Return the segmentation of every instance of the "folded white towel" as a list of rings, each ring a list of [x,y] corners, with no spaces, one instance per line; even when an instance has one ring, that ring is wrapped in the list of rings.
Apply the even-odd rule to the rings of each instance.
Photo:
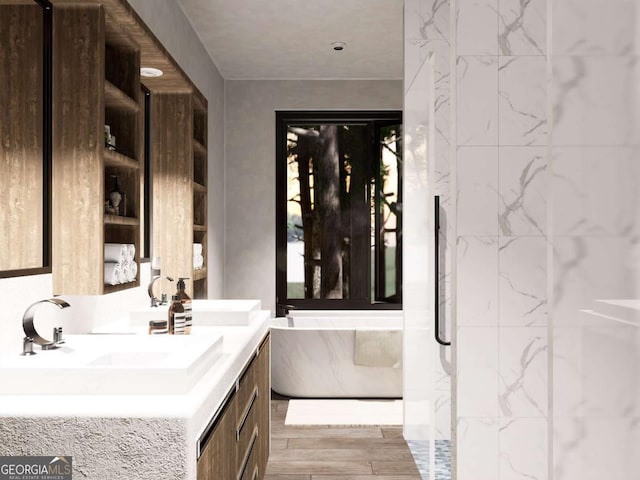
[[[111,243],[105,243],[104,248],[104,261],[110,263],[117,263],[125,261],[127,257],[127,246],[123,244]]]
[[[194,255],[193,260],[193,268],[197,270],[203,268],[204,264],[204,259],[203,255]]]
[[[197,255],[202,255],[203,251],[203,247],[201,243],[194,243],[193,246],[193,251],[194,257]]]
[[[127,250],[127,252],[126,257],[127,261],[132,262],[134,261],[136,249],[134,244],[128,244],[127,246],[126,244]]]
[[[401,368],[402,364],[402,330],[356,330],[355,335],[355,357],[354,361],[355,365],[374,367],[382,367]]]
[[[129,279],[130,275],[130,263],[125,261],[120,264],[121,274],[121,283],[126,283],[131,281]]]
[[[129,265],[129,276],[128,278],[130,282],[131,282],[135,281],[137,276],[138,268],[137,262],[130,262]]]
[[[122,279],[121,264],[114,262],[105,262],[104,267],[104,283],[108,285],[116,285],[122,283]]]

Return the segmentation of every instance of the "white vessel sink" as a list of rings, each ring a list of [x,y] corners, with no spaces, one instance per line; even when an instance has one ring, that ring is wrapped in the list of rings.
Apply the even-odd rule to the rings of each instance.
[[[170,354],[167,352],[148,352],[144,353],[140,352],[119,352],[117,353],[109,353],[102,356],[89,363],[88,366],[105,367],[130,367],[133,365],[140,367],[150,367],[161,362],[165,361]]]
[[[250,324],[256,314],[260,311],[261,303],[259,300],[193,300],[192,305],[192,317],[194,326],[245,326]],[[156,307],[145,307],[134,310],[130,312],[129,317],[131,326],[136,327],[148,326],[149,321],[156,320],[162,320],[167,318],[168,305]]]
[[[37,354],[33,356],[20,356],[17,352],[0,356],[0,373],[2,377],[0,384],[0,394],[182,394],[188,392],[208,369],[223,355],[223,337],[219,335],[196,336],[148,335],[69,335],[64,346],[55,350],[43,351],[37,346],[33,347]]]

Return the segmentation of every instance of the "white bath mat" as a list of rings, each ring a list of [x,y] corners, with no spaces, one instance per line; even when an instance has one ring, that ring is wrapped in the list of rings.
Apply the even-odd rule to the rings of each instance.
[[[356,426],[373,425],[377,426],[390,425],[402,425],[403,417],[402,400],[364,400],[350,399],[328,400],[313,400],[297,399],[289,401],[285,422],[285,425],[331,425]]]

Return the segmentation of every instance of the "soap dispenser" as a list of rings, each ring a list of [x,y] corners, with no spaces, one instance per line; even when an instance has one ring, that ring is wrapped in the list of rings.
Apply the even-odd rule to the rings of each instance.
[[[172,302],[168,310],[168,333],[175,335],[181,335],[185,333],[185,316],[184,309],[181,302],[179,295],[172,295]]]
[[[177,294],[179,297],[182,305],[184,309],[185,319],[185,334],[190,334],[192,325],[192,301],[184,289],[186,288],[184,280],[188,280],[188,277],[180,277],[177,283]]]

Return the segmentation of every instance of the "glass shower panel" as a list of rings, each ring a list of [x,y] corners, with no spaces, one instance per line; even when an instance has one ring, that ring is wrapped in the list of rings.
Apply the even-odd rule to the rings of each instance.
[[[552,480],[619,480],[637,478],[640,470],[640,245],[640,120],[638,54],[640,50],[640,4],[627,0],[569,2],[554,0],[552,11],[553,53],[550,58],[553,120],[551,150],[552,160],[550,222],[551,305],[552,373]]]
[[[448,196],[449,184],[439,184],[436,180],[436,133],[435,104],[437,100],[436,83],[439,68],[431,44],[412,41],[413,35],[425,35],[424,18],[419,11],[431,8],[423,2],[407,2],[405,6],[405,100],[404,117],[403,244],[404,376],[404,432],[423,478],[433,480],[448,480],[451,476],[451,377],[446,358],[451,358],[451,346],[440,346],[435,339],[435,305],[442,300],[435,292],[435,230],[434,199],[436,195]],[[448,310],[441,318],[440,335],[448,340],[452,337]],[[442,251],[440,257],[441,273],[445,271]],[[444,251],[447,241],[444,237],[440,242]],[[442,207],[442,220],[447,218]]]

